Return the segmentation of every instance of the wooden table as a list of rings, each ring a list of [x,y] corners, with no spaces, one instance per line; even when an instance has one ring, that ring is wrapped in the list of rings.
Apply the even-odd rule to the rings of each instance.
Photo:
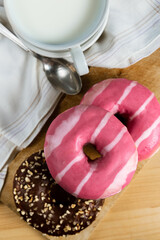
[[[147,164],[143,169],[138,175],[135,180],[122,196],[116,203],[110,212],[102,221],[96,229],[92,234],[89,240],[160,240],[160,159],[158,160],[154,160]],[[0,204],[0,240],[34,240],[40,240],[44,239],[38,232],[30,228],[17,216],[8,208],[2,204]]]
[[[136,177],[133,182],[131,182],[128,188],[116,202],[114,206],[106,216],[100,223],[92,234],[89,240],[160,240],[160,159],[157,157],[145,165],[141,172]],[[125,77],[132,80],[136,80],[150,88],[156,95],[160,102],[160,49],[149,57],[127,69],[122,70],[120,69],[113,69],[109,70],[105,69],[97,69],[91,68],[89,79],[87,76],[83,79],[86,85],[88,84],[89,80],[93,81],[98,78],[101,80],[112,77]],[[0,240],[28,240],[32,239],[36,240],[45,239],[39,232],[31,228],[14,213],[8,208],[2,204],[0,204]],[[68,103],[66,99],[66,104]]]

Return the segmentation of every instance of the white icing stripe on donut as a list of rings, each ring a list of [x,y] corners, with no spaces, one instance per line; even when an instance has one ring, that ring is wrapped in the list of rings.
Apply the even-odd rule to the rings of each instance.
[[[93,103],[96,98],[97,97],[106,89],[113,80],[114,79],[110,79],[107,81],[107,85],[105,81],[104,84],[102,81],[102,84],[95,84],[92,88],[92,90],[87,92],[85,95],[83,101],[82,99],[82,104],[85,103],[85,99],[87,99],[87,103],[88,105]],[[96,88],[95,92],[94,89],[94,88]],[[88,101],[89,99],[89,103]]]
[[[142,112],[144,111],[147,105],[151,102],[154,97],[154,94],[152,93],[143,104],[130,118],[130,120],[132,120],[136,117]]]
[[[125,127],[123,127],[119,133],[114,139],[111,143],[104,147],[102,151],[102,154],[106,154],[104,153],[111,151],[118,143],[122,138],[125,133],[127,132],[127,128]]]
[[[89,106],[84,106],[83,110],[79,111],[79,108],[77,111],[77,107],[73,114],[70,115],[67,120],[62,121],[62,123],[58,126],[53,135],[47,135],[46,139],[47,143],[47,146],[45,148],[46,157],[48,158],[51,154],[51,153],[54,149],[60,145],[64,137],[72,130],[79,120],[81,116],[86,110],[88,107]]]
[[[150,157],[149,155],[149,159],[153,157],[160,149],[160,145],[153,153]]]
[[[117,193],[121,191],[122,190],[121,186],[125,185],[125,184],[127,180],[128,175],[132,172],[136,170],[138,159],[137,151],[134,152],[134,153],[121,170],[119,171],[114,179],[114,181],[109,185],[111,186],[107,187],[103,194],[98,198],[105,198],[112,195],[110,194],[113,193],[113,188],[115,193],[115,190]]]
[[[115,104],[111,111],[114,115],[117,111],[118,109],[118,107],[125,99],[129,94],[131,91],[137,84],[136,82],[132,82],[128,85],[130,86],[127,86],[122,95],[118,101],[116,105]]]
[[[95,130],[91,137],[91,141],[89,142],[94,143],[96,138],[104,127],[105,127],[108,121],[112,115],[110,112],[107,112],[106,114],[101,121]]]
[[[70,169],[74,164],[80,161],[84,158],[84,154],[82,151],[78,156],[73,159],[61,172],[57,174],[57,177],[56,175],[55,179],[57,183],[60,182],[63,177]]]
[[[76,196],[79,194],[83,187],[88,181],[92,175],[95,170],[96,170],[97,164],[93,164],[95,165],[91,165],[90,171],[88,173],[83,179],[77,187],[74,193],[72,193]]]
[[[144,131],[141,135],[135,142],[136,147],[138,148],[138,147],[142,141],[148,138],[152,132],[160,123],[160,115],[156,120],[148,129]]]

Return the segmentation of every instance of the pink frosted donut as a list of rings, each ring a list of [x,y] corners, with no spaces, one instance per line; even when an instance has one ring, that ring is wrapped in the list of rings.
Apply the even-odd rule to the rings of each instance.
[[[134,81],[130,81],[126,79],[108,79],[94,85],[84,96],[81,102],[81,104],[91,105],[98,106],[105,109],[111,112],[124,122],[135,143],[138,150],[139,161],[147,158],[151,156],[159,149],[160,143],[160,105],[153,93],[145,87]]]
[[[108,197],[121,191],[131,180],[137,166],[138,156],[135,145],[126,127],[109,112],[99,107],[91,106],[79,105],[68,110],[59,115],[51,124],[47,132],[45,140],[44,151],[48,167],[52,176],[60,186],[73,195],[80,198],[89,199],[99,199]],[[89,161],[83,150],[83,146],[87,143],[94,144],[102,157],[93,161]]]

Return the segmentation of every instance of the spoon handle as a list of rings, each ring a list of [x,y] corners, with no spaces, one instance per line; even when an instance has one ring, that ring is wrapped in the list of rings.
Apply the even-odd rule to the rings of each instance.
[[[22,42],[19,38],[18,38],[10,31],[2,24],[0,22],[0,33],[12,41],[18,45],[23,49],[24,49],[24,50],[29,52],[30,51]]]

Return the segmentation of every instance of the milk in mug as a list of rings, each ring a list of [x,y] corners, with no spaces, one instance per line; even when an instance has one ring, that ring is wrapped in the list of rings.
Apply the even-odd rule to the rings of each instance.
[[[22,36],[36,42],[48,44],[63,44],[79,39],[89,31],[91,30],[96,20],[97,22],[101,1],[102,0],[6,0],[7,10],[10,16],[10,21],[15,25],[17,30],[21,33],[21,37]]]

